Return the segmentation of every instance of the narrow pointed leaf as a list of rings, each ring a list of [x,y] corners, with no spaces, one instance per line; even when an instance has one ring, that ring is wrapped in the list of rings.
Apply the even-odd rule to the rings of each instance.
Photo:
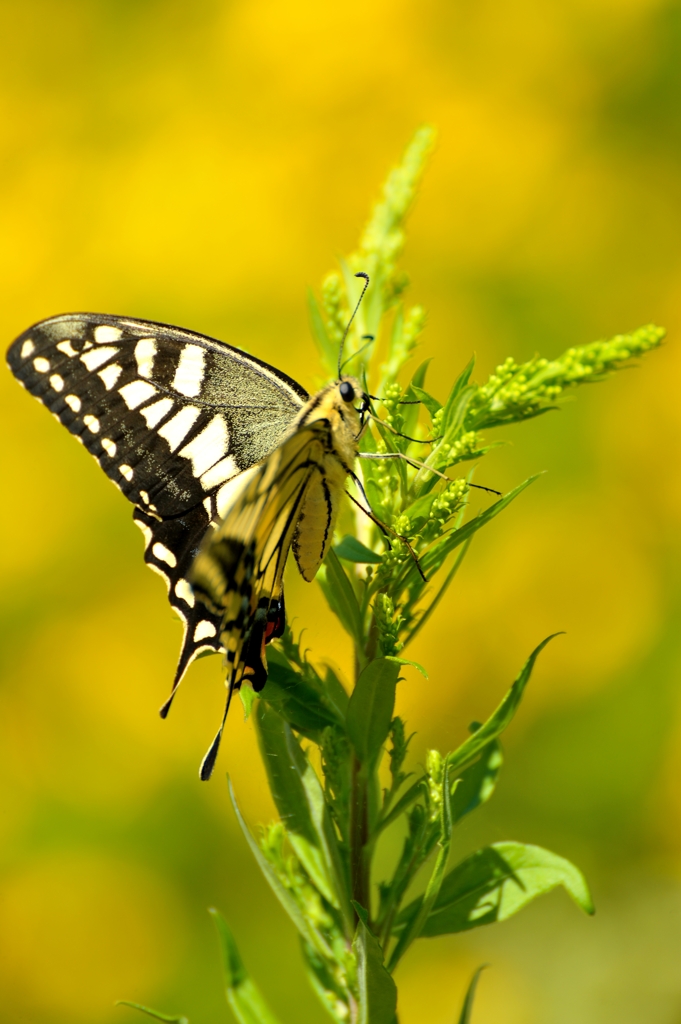
[[[468,540],[480,529],[493,519],[542,474],[536,474],[523,482],[494,503],[474,518],[450,534],[442,541],[427,553],[420,557],[422,567],[427,576],[432,571],[439,567],[450,552]]]
[[[458,1024],[470,1024],[475,994],[479,978],[482,972],[488,965],[483,964],[475,971],[470,982],[467,990],[459,1019]]]
[[[339,544],[334,547],[334,551],[338,557],[347,561],[358,563],[380,564],[382,560],[381,556],[367,547],[356,538],[350,535],[346,535]]]
[[[410,643],[432,615],[447,591],[457,573],[459,568],[467,553],[473,538],[471,536],[464,544],[451,567],[442,585],[434,598],[417,621],[413,628],[407,635],[404,641],[405,648]]]
[[[414,393],[414,397],[418,399],[423,404],[430,414],[431,420],[442,407],[440,402],[421,387],[420,387],[412,381],[411,389]]]
[[[414,900],[412,913],[405,923],[398,942],[391,955],[389,967],[392,972],[413,941],[420,935],[438,898],[442,886],[450,850],[452,831],[452,785],[450,767],[445,762],[443,784],[443,795],[441,813],[439,848],[435,863],[424,893],[420,900]]]
[[[332,610],[338,617],[346,631],[358,644],[362,645],[362,631],[359,606],[352,585],[332,547],[326,556],[323,568],[326,572],[320,572],[318,579],[328,603]]]
[[[370,663],[360,674],[348,705],[346,724],[347,731],[358,757],[363,764],[370,764],[375,760],[388,736],[393,715],[395,699],[395,690],[400,668],[399,664],[384,657]]]
[[[239,1024],[280,1024],[270,1009],[259,990],[248,974],[241,958],[231,931],[222,915],[212,907],[209,911],[217,928],[221,951],[227,1000]]]
[[[513,684],[489,719],[478,729],[455,751],[447,755],[447,761],[454,776],[482,750],[491,741],[497,738],[511,722],[522,698],[526,684],[529,680],[538,655],[554,637],[561,634],[556,633],[548,637],[537,646],[530,656]]]
[[[316,887],[333,904],[338,904],[329,875],[329,871],[310,810],[307,791],[303,781],[306,771],[311,769],[288,724],[264,701],[259,701],[256,716],[258,742],[267,774],[271,792],[290,841],[297,855]]]
[[[189,1024],[188,1017],[181,1016],[167,1015],[138,1003],[125,1000],[118,1000],[115,1005],[125,1006],[135,1009],[157,1020],[164,1022],[164,1024]]]
[[[479,758],[462,772],[459,778],[459,783],[452,796],[452,817],[455,824],[482,804],[488,800],[494,791],[497,777],[503,762],[503,757],[499,743],[494,739],[483,749]]]
[[[311,739],[318,740],[323,730],[330,725],[338,725],[343,723],[344,717],[337,708],[336,694],[329,693],[320,679],[316,688],[313,684],[315,677],[305,678],[301,673],[290,666],[282,652],[272,646],[268,651],[268,680],[260,695],[268,703],[295,729]]]
[[[237,820],[253,855],[265,878],[275,895],[303,938],[319,952],[323,957],[331,957],[332,953],[327,944],[322,937],[311,924],[288,890],[282,883],[251,833],[241,813],[235,798],[231,780],[228,780],[230,796]]]
[[[359,1017],[358,1024],[396,1024],[397,990],[395,983],[384,966],[382,950],[378,941],[360,916],[353,944],[353,949],[357,963],[357,975],[359,994]]]

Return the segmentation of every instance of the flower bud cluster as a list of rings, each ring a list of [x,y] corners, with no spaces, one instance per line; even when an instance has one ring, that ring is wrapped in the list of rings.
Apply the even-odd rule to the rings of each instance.
[[[284,824],[279,821],[271,823],[263,829],[260,841],[261,850],[276,872],[281,884],[293,894],[298,905],[303,908],[307,918],[315,927],[323,929],[332,929],[335,923],[324,907],[318,890],[310,883],[297,858],[291,854],[287,855],[284,846],[286,835]]]
[[[468,482],[462,478],[456,478],[445,489],[434,498],[429,515],[429,520],[437,520],[440,524],[444,524],[461,506],[463,500],[468,491]]]
[[[441,813],[443,794],[444,762],[441,754],[436,750],[428,750],[426,764],[429,816],[431,821],[437,820]]]
[[[327,321],[327,331],[330,341],[335,345],[339,345],[345,331],[346,315],[343,302],[343,294],[340,275],[336,271],[327,275],[322,284],[322,299]]]
[[[394,429],[400,431],[402,428],[404,420],[399,403],[403,392],[401,385],[397,383],[391,383],[384,388],[383,403],[386,410],[386,422],[391,425]]]
[[[465,459],[470,458],[476,455],[478,448],[479,434],[475,431],[467,431],[451,444],[445,443],[441,444],[437,450],[437,468],[443,470]]]
[[[660,344],[665,332],[653,326],[646,326],[629,335],[619,335],[607,341],[600,341],[567,350],[561,358],[552,362],[539,357],[519,366],[510,356],[478,390],[473,399],[466,418],[467,423],[483,422],[488,426],[498,422],[527,418],[552,405],[565,389],[587,382],[600,380],[628,359],[641,355]]]
[[[373,464],[373,478],[377,486],[384,496],[382,503],[385,506],[389,505],[390,499],[398,491],[400,483],[399,478],[394,466],[394,460],[388,459],[376,460]],[[377,443],[377,453],[384,454],[387,452],[387,446],[381,439]]]
[[[395,606],[391,597],[384,593],[379,593],[374,602],[374,616],[379,635],[379,643],[383,656],[396,656],[404,645],[399,639],[400,628],[403,622],[402,616],[395,613]]]

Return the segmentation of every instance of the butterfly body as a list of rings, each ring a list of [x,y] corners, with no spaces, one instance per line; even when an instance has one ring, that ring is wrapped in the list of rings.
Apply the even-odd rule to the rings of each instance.
[[[184,622],[185,632],[171,697],[191,660],[204,650],[226,653],[228,699],[246,678],[259,690],[267,678],[265,643],[282,634],[284,626],[283,571],[291,547],[303,578],[312,581],[330,545],[344,485],[356,457],[361,424],[353,402],[363,396],[360,386],[349,378],[330,384],[312,397],[282,371],[220,341],[176,327],[111,315],[80,313],[52,317],[25,331],[8,350],[8,365],[16,377],[92,453],[108,476],[134,505],[133,518],[145,536],[145,562],[164,577],[171,605]],[[210,776],[222,727],[202,766],[202,778]]]

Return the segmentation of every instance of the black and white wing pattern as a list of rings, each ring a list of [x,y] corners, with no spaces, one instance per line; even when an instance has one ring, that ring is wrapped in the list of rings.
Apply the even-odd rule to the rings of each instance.
[[[145,535],[145,561],[167,581],[170,603],[186,626],[173,692],[192,659],[202,650],[224,651],[220,635],[222,617],[196,601],[187,576],[210,525],[221,521],[229,503],[230,480],[267,456],[280,442],[309,396],[302,387],[277,369],[219,341],[176,327],[118,316],[82,313],[58,316],[40,322],[21,335],[8,350],[8,365],[17,379],[81,441],[120,490],[136,506],[132,516]]]

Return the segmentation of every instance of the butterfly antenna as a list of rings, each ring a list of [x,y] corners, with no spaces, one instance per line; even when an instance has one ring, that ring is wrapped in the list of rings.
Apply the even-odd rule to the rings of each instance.
[[[344,346],[349,330],[361,304],[365,293],[369,285],[370,280],[367,272],[359,272],[354,275],[357,278],[363,278],[365,282],[361,293],[351,316],[346,327],[340,344],[338,360],[338,377],[340,381],[342,366],[342,358]]]
[[[368,334],[362,336],[362,340],[366,342],[358,351],[350,355],[343,363],[339,370],[339,374],[350,362],[356,358],[372,344],[375,339],[375,335]]]

